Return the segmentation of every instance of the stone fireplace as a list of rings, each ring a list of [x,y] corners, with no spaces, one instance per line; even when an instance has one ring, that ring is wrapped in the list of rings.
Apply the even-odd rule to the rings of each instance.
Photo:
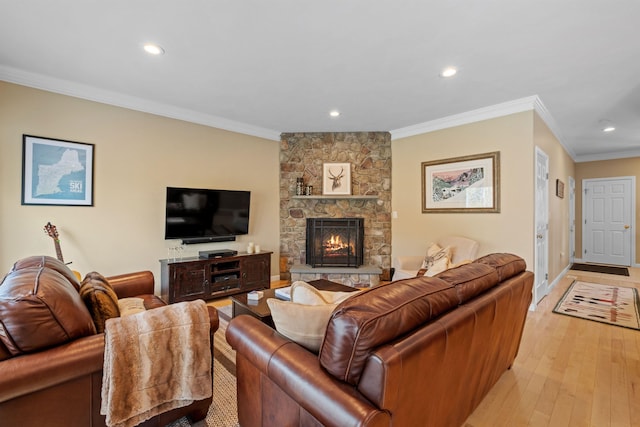
[[[363,263],[364,218],[308,218],[306,230],[306,264],[312,267],[360,267]]]
[[[340,282],[365,285],[376,283],[381,272],[390,268],[391,264],[391,135],[387,132],[347,132],[343,133],[285,133],[281,134],[280,157],[280,277],[284,280],[311,280],[322,278]],[[362,265],[352,267],[332,266],[314,267],[308,264],[306,236],[307,222],[309,218],[361,218],[363,223]],[[336,196],[322,194],[323,163],[349,163],[351,174],[351,194]],[[309,195],[296,195],[296,185],[299,178],[303,179],[305,186],[312,186],[313,192]]]

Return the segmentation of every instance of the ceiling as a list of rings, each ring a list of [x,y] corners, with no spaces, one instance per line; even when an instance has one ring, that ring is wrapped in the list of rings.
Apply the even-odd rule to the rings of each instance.
[[[262,1],[178,0],[0,0],[0,80],[16,83],[277,140],[281,132],[310,131],[389,131],[396,138],[467,119],[534,105],[576,162],[640,155],[640,0],[547,0],[529,1],[497,0],[454,0],[438,2],[419,0],[324,0],[320,1],[280,0]],[[141,49],[145,42],[155,42],[166,50],[163,56],[150,56]],[[460,72],[450,79],[438,76],[443,68],[452,65]],[[602,133],[603,120],[616,125],[615,132]],[[342,113],[335,119],[328,115],[335,108]]]

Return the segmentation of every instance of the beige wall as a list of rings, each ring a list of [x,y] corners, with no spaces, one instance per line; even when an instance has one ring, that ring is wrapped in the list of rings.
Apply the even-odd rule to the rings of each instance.
[[[533,242],[534,216],[534,183],[533,112],[525,112],[392,141],[392,210],[397,212],[399,218],[392,220],[392,240],[393,256],[418,255],[425,253],[426,243],[447,235],[462,235],[477,240],[480,244],[480,255],[496,252],[510,252],[523,256],[529,268],[533,270],[534,250]],[[501,174],[501,213],[421,213],[421,162],[484,153],[500,150]]]
[[[562,273],[564,269],[568,267],[570,261],[569,246],[569,176],[575,177],[575,163],[544,122],[538,115],[534,113],[534,144],[547,154],[549,158],[549,210],[550,214],[549,221],[548,246],[549,258],[549,273],[550,283]],[[556,197],[556,182],[557,178],[564,183],[564,198]]]
[[[279,142],[254,137],[6,83],[0,81],[0,237],[0,271],[8,271],[14,261],[22,257],[37,254],[55,255],[53,241],[43,233],[43,227],[49,220],[58,227],[65,261],[72,261],[71,267],[83,273],[93,270],[109,275],[144,269],[152,270],[159,284],[159,259],[167,257],[167,247],[175,242],[164,240],[165,186],[251,190],[250,235],[238,237],[236,242],[213,243],[188,246],[184,255],[196,255],[199,250],[229,248],[242,251],[248,241],[254,241],[265,250],[273,251],[271,275],[278,275],[279,223]],[[21,206],[22,134],[27,134],[95,144],[94,207]]]
[[[576,258],[582,258],[582,198],[582,181],[586,179],[605,178],[631,176],[635,176],[637,181],[640,174],[640,157],[632,158],[597,161],[578,163],[576,166]],[[635,208],[636,212],[636,224],[640,224],[637,217],[640,212],[640,186],[636,184],[636,204]],[[636,256],[635,263],[638,263],[638,258],[640,255],[640,233],[637,228],[635,232],[636,246],[635,250]]]
[[[551,283],[568,264],[568,197],[561,199],[555,198],[555,179],[560,178],[566,185],[568,176],[574,174],[574,163],[556,138],[535,112],[529,111],[392,141],[392,159],[393,163],[392,182],[392,211],[398,212],[398,218],[392,221],[392,240],[393,256],[424,254],[426,243],[447,235],[460,235],[472,238],[480,242],[480,255],[496,252],[510,252],[520,255],[525,259],[530,270],[534,270],[535,243],[534,239],[535,165],[535,145],[539,146],[550,158],[549,203],[550,212],[549,279]],[[421,209],[421,162],[483,153],[493,151],[501,151],[501,213],[436,213],[422,214]]]

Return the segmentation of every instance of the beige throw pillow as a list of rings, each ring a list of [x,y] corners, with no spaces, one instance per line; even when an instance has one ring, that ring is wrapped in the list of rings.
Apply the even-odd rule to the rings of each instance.
[[[306,305],[326,305],[328,302],[320,292],[318,289],[303,281],[296,281],[291,284],[290,301],[293,302]]]
[[[423,275],[431,277],[449,268],[451,252],[451,248],[449,246],[442,248],[434,244],[429,249],[421,267],[427,271]],[[434,250],[439,247],[440,249]]]
[[[120,317],[124,317],[146,311],[144,304],[144,299],[135,297],[131,297],[129,298],[123,298],[118,300],[118,305],[120,312]]]
[[[332,313],[337,305],[333,304],[313,305],[305,305],[289,301],[285,301],[273,298],[268,298],[267,303],[271,311],[272,318],[277,331],[284,336],[312,351],[317,353],[323,340],[327,325]]]

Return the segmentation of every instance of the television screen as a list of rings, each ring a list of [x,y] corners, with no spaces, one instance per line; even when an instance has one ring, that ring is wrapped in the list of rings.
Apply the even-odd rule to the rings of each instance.
[[[249,221],[250,191],[199,189],[167,187],[166,204],[165,239],[186,239],[233,236],[248,234]]]

